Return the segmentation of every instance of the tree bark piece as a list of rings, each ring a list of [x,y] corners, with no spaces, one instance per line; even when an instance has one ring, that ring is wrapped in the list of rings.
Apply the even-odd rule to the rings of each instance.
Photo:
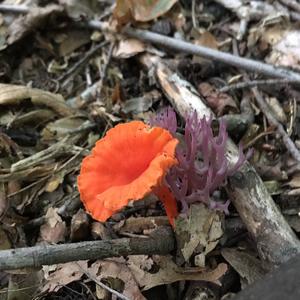
[[[250,163],[246,162],[243,166],[228,182],[227,189],[230,199],[236,208],[247,229],[252,235],[256,242],[259,255],[267,264],[273,266],[286,261],[297,253],[300,253],[300,242],[291,229],[272,199],[260,177]],[[199,117],[208,116],[213,114],[211,110],[206,106],[194,88],[187,82],[174,73],[165,65],[158,63],[156,75],[161,86],[165,94],[180,115],[185,116],[195,110]],[[237,161],[238,155],[238,149],[230,139],[227,146],[227,155],[230,165]]]
[[[30,267],[40,267],[43,265],[49,265],[74,261],[92,259],[102,259],[104,258],[131,255],[145,254],[149,255],[154,254],[167,254],[174,249],[174,240],[173,233],[170,227],[160,227],[147,238],[124,238],[111,240],[101,241],[84,242],[67,244],[39,246],[0,251],[0,270],[9,270]]]

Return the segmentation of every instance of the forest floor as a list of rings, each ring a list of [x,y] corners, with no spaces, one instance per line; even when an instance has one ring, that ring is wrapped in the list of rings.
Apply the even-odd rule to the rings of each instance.
[[[193,0],[111,1],[39,0],[7,1],[0,2],[0,271],[0,299],[186,299],[229,299],[251,284],[265,280],[265,274],[300,251],[300,117],[298,108],[300,104],[300,3],[292,0],[262,1],[222,0],[208,1]],[[170,226],[169,202],[159,201],[152,186],[138,201],[129,201],[115,210],[111,202],[103,209],[91,208],[86,196],[97,184],[97,177],[87,177],[88,189],[78,188],[77,177],[85,172],[81,167],[84,157],[90,157],[96,142],[117,125],[139,120],[149,125],[166,106],[175,111],[177,122],[173,137],[190,147],[187,125],[192,115],[200,125],[202,117],[211,118],[208,129],[216,136],[206,150],[204,138],[196,146],[204,152],[195,155],[194,165],[203,163],[206,153],[210,155],[208,168],[217,168],[201,177],[204,184],[220,175],[223,182],[209,186],[208,199],[202,197],[200,184],[197,190],[198,199],[189,202],[185,212],[183,198],[188,199],[194,186],[183,194],[181,185],[177,198],[179,214],[175,219],[175,226]],[[119,134],[125,148],[111,146],[102,158],[100,181],[112,167],[120,175],[126,164],[133,170],[138,159],[126,147],[132,137],[130,131]],[[227,156],[218,156],[217,143],[227,142]],[[94,216],[103,210],[112,211],[105,222]],[[239,156],[244,164],[232,172]],[[248,160],[236,151],[240,144]],[[219,164],[219,159],[226,163],[226,173]],[[145,146],[140,160],[151,150]],[[98,152],[105,151],[105,144],[99,144]],[[173,167],[164,173],[168,179]],[[223,121],[227,129],[222,131]]]

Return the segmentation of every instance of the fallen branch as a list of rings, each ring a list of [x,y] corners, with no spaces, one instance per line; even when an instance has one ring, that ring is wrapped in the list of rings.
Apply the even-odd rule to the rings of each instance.
[[[43,265],[51,265],[59,263],[64,263],[72,261],[95,259],[101,259],[105,258],[132,255],[145,254],[149,255],[154,254],[167,254],[174,249],[174,240],[172,230],[168,227],[160,227],[150,235],[149,238],[123,238],[119,239],[76,243],[56,245],[38,246],[0,251],[0,270],[9,270],[30,267],[40,267]]]
[[[300,253],[300,243],[273,201],[261,179],[252,166],[247,161],[240,170],[240,171],[230,178],[227,186],[227,190],[229,197],[237,210],[247,229],[252,235],[256,242],[259,255],[267,264],[276,265],[285,261],[297,253]],[[208,116],[213,114],[211,110],[206,106],[194,88],[187,82],[181,79],[166,66],[158,62],[157,69],[157,78],[165,94],[180,115],[185,116],[195,110],[199,117]],[[227,146],[229,162],[233,164],[237,159],[238,155],[238,150],[234,143],[230,140]]]
[[[191,43],[159,34],[145,30],[136,29],[127,27],[123,29],[122,33],[130,37],[139,39],[151,43],[189,54],[195,55],[222,62],[242,69],[273,77],[283,78],[300,81],[300,74],[287,69],[276,67],[272,65],[246,58],[238,57],[234,55],[199,45],[195,45]],[[28,13],[30,10],[27,6],[5,5],[4,6],[0,4],[0,11],[19,13]],[[81,24],[85,27],[101,30],[111,31],[107,25],[102,22],[95,20],[94,20]]]
[[[130,37],[139,39],[151,43],[185,53],[203,57],[217,61],[250,71],[269,76],[274,77],[298,80],[300,81],[300,74],[287,69],[276,67],[272,65],[246,58],[239,57],[234,55],[209,48],[203,46],[195,45],[191,43],[152,32],[149,31],[131,28],[124,28],[122,33]],[[90,21],[85,25],[91,28],[101,30],[109,30],[109,28],[99,21]]]

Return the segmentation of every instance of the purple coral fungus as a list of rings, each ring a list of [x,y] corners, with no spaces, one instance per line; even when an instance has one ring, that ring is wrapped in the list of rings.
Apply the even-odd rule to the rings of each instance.
[[[178,164],[171,168],[165,179],[167,185],[170,189],[175,197],[181,204],[183,213],[187,211],[190,204],[196,202],[202,202],[209,206],[210,208],[223,211],[228,214],[228,209],[229,201],[222,203],[213,199],[212,195],[214,191],[226,183],[227,177],[231,175],[238,170],[238,169],[250,155],[250,150],[245,156],[241,145],[239,148],[239,156],[238,160],[233,167],[230,167],[226,156],[226,144],[228,139],[228,135],[225,122],[221,120],[219,126],[219,131],[218,135],[214,136],[212,128],[212,117],[208,118],[199,118],[195,111],[185,119],[185,127],[183,141],[177,148],[176,153]],[[164,109],[155,117],[150,121],[152,125],[159,126],[168,130],[175,136],[177,129],[177,121],[176,114],[172,108],[169,107]]]

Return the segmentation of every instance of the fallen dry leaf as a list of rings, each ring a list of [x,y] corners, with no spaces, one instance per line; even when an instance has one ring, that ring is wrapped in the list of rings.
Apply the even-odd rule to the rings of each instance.
[[[204,97],[208,105],[211,109],[215,111],[215,112],[218,116],[222,115],[229,110],[233,110],[234,112],[238,112],[237,106],[235,102],[229,94],[218,92],[213,86],[208,83],[204,82],[205,83],[200,83],[198,86],[198,90],[200,94]]]
[[[127,264],[117,262],[112,260],[99,260],[92,264],[90,268],[87,271],[89,272],[99,280],[105,279],[109,281],[113,285],[111,281],[116,279],[120,280],[124,283],[123,287],[123,291],[119,291],[130,299],[135,300],[145,300],[145,298],[142,294],[139,289],[136,281],[131,271],[132,270],[125,265]]]
[[[214,35],[213,35],[208,31],[204,31],[200,36],[195,42],[195,44],[211,48],[217,50],[218,48],[218,43]]]
[[[57,291],[62,287],[74,281],[78,280],[82,277],[83,273],[80,267],[86,270],[87,268],[87,261],[80,261],[76,262],[71,262],[63,264],[60,264],[52,266],[43,266],[44,275],[46,282],[42,289],[43,292],[47,291],[48,292]]]
[[[89,218],[87,214],[83,209],[79,209],[75,215],[73,215],[71,222],[71,230],[70,237],[72,241],[79,241],[87,239],[89,234]]]
[[[119,24],[123,24],[128,23],[131,19],[135,21],[146,22],[155,19],[169,11],[172,7],[178,0],[117,0],[116,5],[114,11],[114,17],[118,20]]]
[[[188,214],[188,217],[184,215],[179,215],[176,220],[175,230],[177,243],[185,261],[188,261],[192,255],[196,252],[196,254],[201,253],[206,254],[213,250],[217,244],[223,233],[221,222],[221,217],[217,212],[212,210],[208,208],[203,204],[195,204],[190,207]]]
[[[227,269],[227,265],[223,263],[219,264],[214,270],[199,268],[189,268],[187,271],[177,266],[173,261],[171,256],[163,256],[155,255],[150,259],[154,262],[148,261],[150,260],[147,256],[143,255],[138,256],[128,257],[128,263],[127,263],[140,287],[144,290],[150,289],[156,286],[173,283],[174,282],[187,280],[196,281],[206,281],[215,283],[220,285],[219,279],[226,273]],[[150,269],[148,273],[147,269],[152,265],[156,265],[155,271]],[[145,261],[147,267],[145,269]],[[159,268],[158,271],[156,269]]]
[[[65,223],[57,213],[57,209],[51,208],[49,208],[45,216],[46,220],[45,224],[42,225],[40,229],[40,237],[42,241],[45,241],[49,243],[56,243],[65,241],[66,232],[67,228]]]
[[[146,50],[146,46],[143,42],[136,39],[131,38],[129,39],[121,39],[115,47],[113,52],[113,56],[116,58],[129,58],[145,51]]]
[[[9,45],[14,43],[24,37],[31,32],[44,24],[51,15],[51,19],[56,15],[62,14],[63,8],[58,5],[52,4],[45,7],[31,7],[28,13],[22,16],[20,16],[13,22],[11,24],[8,29],[8,37],[7,42]]]
[[[43,142],[44,141],[62,138],[66,136],[68,134],[79,128],[81,126],[87,121],[85,118],[77,116],[70,116],[72,117],[67,117],[59,119],[53,122],[48,123],[46,127],[45,126],[41,133],[42,137]]]

